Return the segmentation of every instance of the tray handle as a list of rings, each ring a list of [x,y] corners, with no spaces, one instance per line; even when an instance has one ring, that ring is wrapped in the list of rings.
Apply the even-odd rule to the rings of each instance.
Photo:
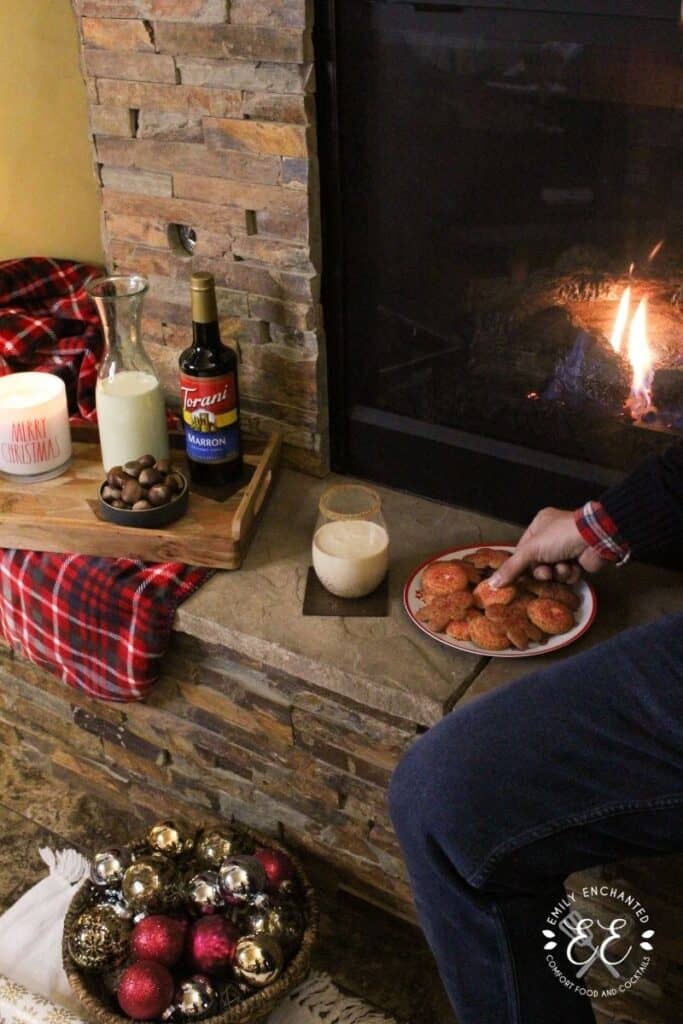
[[[249,535],[255,519],[259,514],[266,496],[271,487],[282,441],[282,434],[278,431],[274,431],[271,435],[255,471],[244,493],[234,516],[232,526],[232,537],[234,542],[244,542]]]

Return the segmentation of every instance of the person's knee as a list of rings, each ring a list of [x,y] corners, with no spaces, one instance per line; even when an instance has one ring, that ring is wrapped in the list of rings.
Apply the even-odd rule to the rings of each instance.
[[[466,726],[461,726],[459,713],[453,712],[441,723],[415,742],[398,764],[391,779],[388,798],[390,815],[399,840],[405,851],[426,841],[447,842],[451,848],[451,854],[456,856],[460,837],[471,835],[477,828],[477,819],[480,813],[485,813],[486,797],[480,790],[478,773],[473,772],[467,756]]]
[[[388,804],[390,816],[396,833],[400,841],[404,842],[416,824],[414,809],[419,803],[418,795],[424,783],[425,767],[421,747],[423,743],[422,737],[404,754],[392,774],[388,792]]]
[[[428,846],[441,849],[460,876],[474,884],[492,849],[506,834],[509,808],[501,803],[501,780],[514,770],[511,743],[509,764],[494,763],[486,743],[488,710],[485,706],[476,707],[474,703],[465,708],[454,711],[417,741],[402,758],[394,772],[389,789],[389,812],[397,835],[407,859],[425,853]]]

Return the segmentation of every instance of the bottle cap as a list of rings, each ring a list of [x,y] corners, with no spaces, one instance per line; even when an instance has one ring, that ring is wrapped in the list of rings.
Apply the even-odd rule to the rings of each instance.
[[[213,275],[207,272],[199,272],[192,274],[190,286],[192,291],[204,292],[213,290],[215,287],[215,281]]]

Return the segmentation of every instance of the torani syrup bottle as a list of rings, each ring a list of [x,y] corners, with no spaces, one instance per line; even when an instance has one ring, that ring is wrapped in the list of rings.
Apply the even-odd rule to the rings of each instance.
[[[218,497],[227,486],[240,478],[242,473],[242,452],[239,417],[238,368],[236,352],[221,342],[218,320],[214,277],[207,273],[195,273],[191,279],[193,342],[179,357],[180,385],[187,456],[191,481],[202,490],[215,491]]]

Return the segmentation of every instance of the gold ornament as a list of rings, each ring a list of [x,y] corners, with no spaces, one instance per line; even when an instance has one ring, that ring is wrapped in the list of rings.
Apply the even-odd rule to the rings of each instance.
[[[238,835],[228,830],[204,829],[199,834],[195,842],[195,854],[199,863],[204,867],[217,870],[225,860],[232,856],[243,852],[243,843]]]
[[[124,899],[135,914],[140,912],[161,909],[173,901],[174,888],[172,884],[174,877],[173,865],[164,857],[157,853],[137,858],[127,869],[124,875],[121,888]]]
[[[233,965],[233,971],[236,978],[253,988],[263,988],[275,980],[281,972],[284,960],[282,949],[278,941],[270,936],[263,934],[255,936],[245,936],[239,940],[236,947]]]
[[[130,922],[118,916],[111,906],[99,905],[88,909],[79,915],[68,937],[68,947],[70,955],[75,964],[84,970],[96,972],[111,969],[124,961],[128,954],[132,929]]]
[[[194,841],[182,833],[174,821],[163,821],[153,826],[148,833],[147,842],[153,851],[171,857],[177,857],[191,849]]]

